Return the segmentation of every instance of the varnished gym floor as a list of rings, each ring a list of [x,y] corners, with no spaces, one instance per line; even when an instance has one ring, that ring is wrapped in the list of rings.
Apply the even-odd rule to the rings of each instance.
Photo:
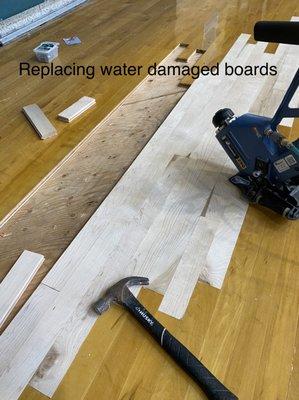
[[[83,45],[70,48],[61,47],[58,63],[80,62],[86,64],[122,63],[145,64],[161,60],[180,42],[190,42],[200,48],[205,42],[205,31],[210,21],[218,21],[215,41],[210,43],[214,50],[206,61],[218,61],[241,32],[251,32],[255,21],[261,19],[287,19],[299,14],[298,0],[268,1],[249,0],[227,1],[162,0],[108,1],[93,0],[80,9],[50,24],[27,37],[0,49],[0,220],[140,81],[142,77],[98,79],[92,80],[75,77],[64,79],[46,79],[18,77],[18,62],[33,60],[32,49],[42,40],[61,41],[61,38],[76,34],[82,39]],[[244,400],[294,400],[299,398],[299,360],[296,352],[299,300],[298,286],[299,276],[299,225],[250,206],[222,291],[198,284],[185,318],[180,322],[156,312],[159,319],[201,358],[209,368]],[[54,397],[55,400],[140,399],[205,399],[196,386],[158,347],[133,320],[120,309],[115,308],[101,318],[89,336]],[[37,102],[58,128],[59,136],[51,141],[40,141],[21,113],[21,106]],[[83,95],[88,95],[97,98],[97,109],[73,126],[55,120],[57,113]],[[157,308],[161,296],[144,290],[141,300],[154,312]],[[46,398],[28,387],[22,400],[35,400]],[[298,137],[298,123],[290,134]]]

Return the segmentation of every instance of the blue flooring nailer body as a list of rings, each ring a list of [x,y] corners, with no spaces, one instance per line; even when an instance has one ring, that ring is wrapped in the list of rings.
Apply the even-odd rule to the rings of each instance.
[[[269,208],[289,219],[299,219],[299,138],[291,143],[279,132],[278,127],[283,118],[294,118],[299,117],[299,108],[290,108],[290,103],[299,86],[299,69],[298,69],[284,97],[273,118],[269,118],[248,113],[238,117],[235,116],[232,110],[225,108],[218,111],[213,118],[213,124],[217,128],[216,137],[226,152],[240,172],[229,179],[232,183],[237,186],[250,202],[259,204]],[[272,22],[262,21],[255,24],[254,35],[255,39],[261,41],[299,45],[299,22]]]

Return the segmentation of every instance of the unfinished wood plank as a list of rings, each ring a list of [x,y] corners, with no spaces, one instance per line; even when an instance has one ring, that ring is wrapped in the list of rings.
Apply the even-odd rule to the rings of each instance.
[[[17,353],[24,344],[24,337],[29,337],[30,334],[38,324],[40,320],[49,307],[51,307],[57,295],[57,291],[42,284],[41,283],[24,305],[24,309],[26,313],[22,312],[17,314],[13,320],[0,336],[1,350],[1,355],[0,374],[5,369],[5,365],[10,361],[12,354],[10,343],[13,336],[14,339],[14,348],[13,352]],[[5,392],[1,384],[1,399]]]
[[[44,256],[36,253],[25,250],[21,255],[17,261],[13,266],[10,271],[0,284],[0,326],[1,326],[29,284],[33,277],[40,267],[44,260]]]
[[[262,88],[251,111],[252,113],[261,115],[272,118],[275,112],[282,100],[294,76],[297,69],[297,56],[288,53],[287,48],[283,48],[275,53],[279,58],[277,63],[278,73],[276,76],[269,76],[266,83]],[[281,121],[280,125],[292,127],[294,122],[294,118],[285,118]],[[298,95],[295,94],[290,106],[297,106],[298,100]]]
[[[85,96],[83,96],[83,97],[66,109],[59,114],[58,117],[61,120],[65,122],[71,122],[82,114],[94,105],[96,104],[96,100],[93,98]]]
[[[167,289],[159,310],[172,316],[178,318],[182,318],[185,312],[197,281],[198,280],[208,283],[217,288],[221,288],[246,212],[249,204],[241,198],[237,188],[232,187],[227,178],[233,174],[233,170],[227,173],[221,172],[218,177],[217,182],[208,201],[204,215],[199,220],[196,226],[176,271]]]
[[[43,112],[37,104],[34,104],[26,106],[23,107],[23,111],[25,115],[32,125],[42,140],[43,139],[47,139],[52,137],[56,135],[57,133],[56,129],[51,123]]]
[[[183,318],[189,303],[191,297],[198,280],[201,272],[206,266],[206,259],[209,249],[214,238],[215,232],[218,225],[218,221],[211,218],[200,217],[198,222],[182,256],[177,268],[167,289],[159,308],[160,311],[179,319]]]
[[[241,195],[237,188],[232,186],[228,179],[235,171],[229,167],[230,172],[223,171],[219,176],[218,180],[214,188],[206,215],[206,220],[218,221],[217,227],[214,232],[214,236],[210,247],[206,255],[205,265],[198,279],[209,282],[212,286],[221,289],[239,234],[248,208],[248,203]]]
[[[168,286],[171,279],[184,252],[185,248],[203,210],[213,187],[215,178],[219,172],[216,166],[214,170],[206,169],[205,166],[206,160],[198,160],[187,157],[178,157],[174,162],[173,168],[182,168],[184,172],[181,179],[177,181],[171,190],[162,209],[153,222],[146,236],[135,253],[132,262],[134,266],[131,274],[137,273],[141,275],[150,277],[150,288],[161,293],[165,291]]]

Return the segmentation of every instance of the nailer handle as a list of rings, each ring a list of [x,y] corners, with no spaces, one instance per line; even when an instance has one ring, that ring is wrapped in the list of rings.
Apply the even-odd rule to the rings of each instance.
[[[299,21],[260,21],[255,24],[254,31],[254,36],[255,40],[259,41],[268,42],[282,43],[286,44],[299,45]]]

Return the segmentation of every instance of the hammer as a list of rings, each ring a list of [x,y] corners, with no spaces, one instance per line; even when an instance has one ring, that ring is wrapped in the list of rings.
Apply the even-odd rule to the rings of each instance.
[[[160,345],[182,368],[185,372],[189,374],[205,393],[210,400],[238,400],[238,398],[231,392],[203,365],[188,349],[166,330],[146,309],[136,298],[128,288],[136,285],[149,285],[149,279],[144,277],[133,276],[122,279],[110,288],[102,298],[95,303],[93,307],[96,313],[100,315],[107,311],[114,302],[125,307],[137,320],[154,338]]]

